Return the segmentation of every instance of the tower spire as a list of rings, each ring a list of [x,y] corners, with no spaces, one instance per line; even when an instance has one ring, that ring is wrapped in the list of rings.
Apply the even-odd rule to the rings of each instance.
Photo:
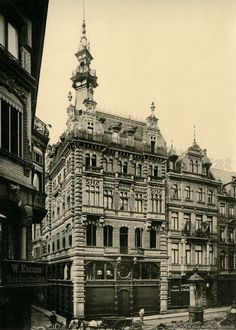
[[[196,128],[195,123],[193,127],[194,129],[193,134],[194,132],[194,138],[193,142],[195,145],[196,141]]]

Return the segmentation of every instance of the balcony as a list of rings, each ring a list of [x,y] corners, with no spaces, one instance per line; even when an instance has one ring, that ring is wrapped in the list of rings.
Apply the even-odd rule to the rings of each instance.
[[[45,263],[34,262],[15,260],[0,260],[1,267],[0,270],[0,286],[11,287],[29,287],[42,286],[46,285],[46,274],[47,264]]]
[[[185,236],[189,239],[204,240],[208,240],[210,238],[210,234],[209,232],[204,230],[200,228],[196,230],[186,229],[182,230],[182,235],[187,235]]]

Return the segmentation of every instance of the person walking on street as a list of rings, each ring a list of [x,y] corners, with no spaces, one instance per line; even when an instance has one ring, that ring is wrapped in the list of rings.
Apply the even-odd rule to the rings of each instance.
[[[51,321],[52,328],[55,328],[56,326],[57,321],[57,317],[55,311],[52,311],[51,315],[49,317],[50,323]]]

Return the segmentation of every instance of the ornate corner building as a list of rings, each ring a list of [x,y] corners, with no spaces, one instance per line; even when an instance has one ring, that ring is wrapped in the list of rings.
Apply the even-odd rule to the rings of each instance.
[[[84,21],[80,47],[76,55],[79,64],[71,77],[75,91],[75,102],[70,104],[67,110],[68,118],[65,131],[60,138],[60,142],[49,149],[47,160],[48,172],[46,186],[48,214],[41,227],[43,259],[49,262],[49,281],[52,285],[47,294],[47,307],[56,309],[59,313],[72,314],[78,317],[115,314],[129,315],[144,307],[147,313],[167,312],[167,242],[165,197],[165,180],[167,161],[166,144],[158,126],[158,120],[155,115],[155,105],[151,105],[150,113],[145,123],[97,111],[94,96],[94,90],[97,86],[96,72],[89,67],[92,59],[86,36]],[[71,93],[68,97],[71,103]]]
[[[0,6],[0,329],[23,329],[30,328],[30,307],[37,294],[37,288],[46,283],[46,264],[32,261],[32,224],[41,222],[46,215],[44,187],[44,157],[48,141],[48,130],[45,124],[35,117],[35,112],[41,60],[47,12],[47,1],[41,0],[33,1],[33,5],[28,1],[21,0],[17,1],[1,1]]]

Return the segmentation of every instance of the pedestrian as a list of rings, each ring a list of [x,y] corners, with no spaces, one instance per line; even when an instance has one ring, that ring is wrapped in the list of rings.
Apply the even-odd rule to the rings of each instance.
[[[145,314],[144,309],[140,309],[139,312],[140,320],[141,324],[143,324],[143,320],[144,314],[144,312]]]
[[[55,311],[52,311],[51,316],[50,314],[49,319],[51,323],[52,328],[55,328],[56,326],[57,321],[57,317]]]

